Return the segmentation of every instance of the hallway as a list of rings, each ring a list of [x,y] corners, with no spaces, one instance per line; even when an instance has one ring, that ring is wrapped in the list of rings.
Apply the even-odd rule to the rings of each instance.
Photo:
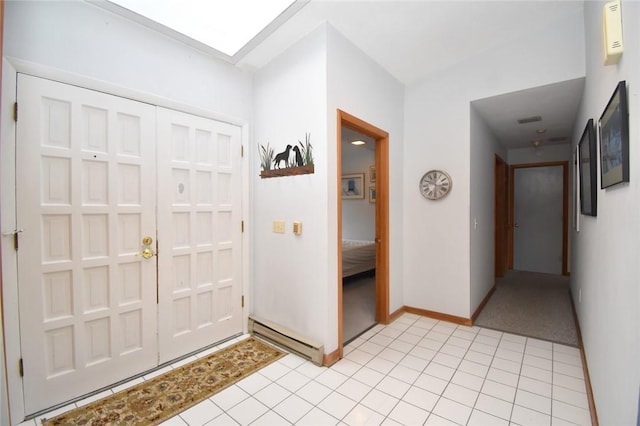
[[[570,278],[566,276],[513,270],[505,271],[504,277],[497,278],[495,291],[475,321],[474,325],[555,342],[578,347],[577,333],[570,299],[569,286]]]

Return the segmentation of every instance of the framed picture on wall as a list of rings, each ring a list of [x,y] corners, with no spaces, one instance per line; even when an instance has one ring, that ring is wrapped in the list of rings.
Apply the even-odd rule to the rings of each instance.
[[[376,201],[376,187],[374,186],[370,186],[369,189],[369,203],[375,203]]]
[[[369,165],[369,171],[370,181],[371,183],[375,183],[376,181],[376,169],[375,165],[371,165],[370,167]]]
[[[364,173],[354,173],[352,174],[346,174],[342,175],[342,199],[365,199]]]
[[[592,216],[597,216],[597,192],[596,171],[597,167],[596,138],[593,119],[589,119],[579,142],[578,159],[580,202],[580,210],[582,214]]]
[[[629,124],[626,85],[626,81],[620,81],[617,86],[606,107],[599,121],[600,139],[601,188],[605,188],[623,182],[629,182]]]

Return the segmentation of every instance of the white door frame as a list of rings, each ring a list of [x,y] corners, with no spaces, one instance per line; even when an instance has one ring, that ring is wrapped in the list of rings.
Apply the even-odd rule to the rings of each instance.
[[[106,82],[14,58],[2,58],[3,63],[2,82],[2,93],[0,99],[0,180],[3,184],[0,188],[0,223],[2,259],[0,266],[2,277],[2,322],[4,341],[4,358],[5,364],[2,368],[6,377],[9,412],[11,425],[17,425],[24,420],[25,414],[23,386],[18,367],[21,355],[18,305],[17,254],[13,247],[13,236],[4,234],[13,232],[16,221],[15,177],[16,173],[15,161],[16,127],[13,117],[13,106],[17,96],[17,73],[23,73],[80,87],[184,112],[236,125],[242,128],[242,146],[248,146],[249,138],[249,125],[247,121],[234,118],[150,94],[136,91]],[[246,231],[242,236],[242,292],[245,297],[245,304],[242,314],[243,332],[247,333],[247,324],[250,302],[249,284],[250,274],[250,240]],[[242,159],[242,216],[246,229],[250,219],[249,175],[250,155],[245,155]],[[0,383],[0,388],[4,388],[4,383]]]

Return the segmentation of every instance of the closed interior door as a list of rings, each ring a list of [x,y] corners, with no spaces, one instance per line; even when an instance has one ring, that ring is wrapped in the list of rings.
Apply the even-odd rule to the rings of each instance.
[[[21,349],[24,369],[23,387],[26,413],[31,414],[110,385],[241,332],[241,169],[240,152],[241,128],[235,126],[110,95],[29,76],[19,75],[16,174],[18,249],[18,275]]]
[[[155,234],[155,112],[152,106],[20,74],[18,84],[20,115],[17,128],[17,228],[24,230],[19,236],[18,262],[20,327],[24,373],[25,411],[32,413],[118,381],[155,366],[157,362],[156,321],[156,263],[140,256],[142,237]]]
[[[515,168],[514,176],[514,269],[518,270],[556,274],[562,274],[563,265],[563,166],[545,166],[539,167]]]
[[[241,220],[240,127],[163,108],[158,108],[158,113],[159,187],[163,189],[158,193],[159,203],[158,221],[159,255],[160,361],[164,362],[218,341],[242,330],[241,280]]]

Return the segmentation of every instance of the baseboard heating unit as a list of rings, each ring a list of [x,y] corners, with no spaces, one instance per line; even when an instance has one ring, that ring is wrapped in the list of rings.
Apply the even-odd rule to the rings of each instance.
[[[249,333],[278,345],[307,359],[318,365],[323,365],[324,348],[322,344],[299,334],[287,328],[266,320],[253,316],[249,316],[248,323],[248,329]]]

